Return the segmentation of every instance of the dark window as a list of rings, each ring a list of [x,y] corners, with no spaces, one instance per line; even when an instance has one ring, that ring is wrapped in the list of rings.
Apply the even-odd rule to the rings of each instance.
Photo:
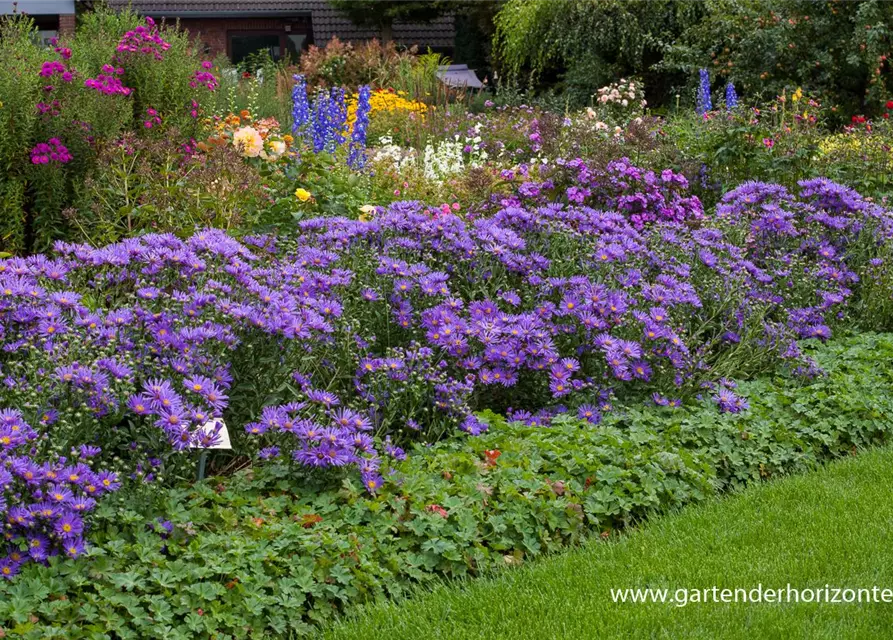
[[[306,34],[300,33],[268,32],[241,32],[229,34],[229,47],[230,59],[234,64],[238,64],[246,60],[249,56],[266,51],[274,61],[278,61],[287,55],[294,60],[298,58],[307,38]]]

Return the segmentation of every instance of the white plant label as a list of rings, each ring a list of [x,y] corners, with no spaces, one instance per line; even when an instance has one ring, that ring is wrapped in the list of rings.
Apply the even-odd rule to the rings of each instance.
[[[207,422],[199,428],[199,432],[203,434],[213,434],[216,427],[220,424],[220,429],[218,433],[218,443],[208,447],[202,447],[196,444],[191,445],[192,448],[211,449],[232,449],[231,442],[227,427],[222,419],[215,419]]]

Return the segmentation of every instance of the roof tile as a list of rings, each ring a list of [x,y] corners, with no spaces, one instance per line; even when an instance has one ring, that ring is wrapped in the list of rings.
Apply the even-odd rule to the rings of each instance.
[[[335,36],[344,41],[367,40],[381,35],[376,30],[357,26],[341,14],[325,0],[108,0],[111,7],[120,9],[131,6],[140,13],[158,16],[174,17],[178,14],[187,13],[193,17],[200,17],[201,13],[213,18],[217,14],[239,13],[252,14],[258,17],[271,14],[310,14],[313,27],[314,43],[322,47]],[[394,39],[401,44],[449,48],[453,46],[455,34],[455,24],[452,16],[443,16],[427,24],[395,22],[392,29]]]

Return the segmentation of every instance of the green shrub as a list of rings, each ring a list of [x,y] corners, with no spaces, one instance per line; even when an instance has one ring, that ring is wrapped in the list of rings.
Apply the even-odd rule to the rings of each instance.
[[[446,577],[476,575],[498,566],[510,566],[581,540],[584,536],[632,524],[653,511],[700,500],[718,490],[736,489],[759,479],[805,470],[826,459],[886,440],[893,429],[892,371],[880,365],[893,357],[893,336],[867,334],[808,349],[827,373],[809,381],[786,376],[743,383],[739,389],[752,405],[746,414],[722,414],[710,403],[679,408],[620,408],[597,427],[570,417],[554,419],[551,429],[506,423],[490,413],[491,430],[476,438],[457,437],[413,452],[375,497],[347,479],[337,491],[296,479],[287,466],[270,466],[159,493],[150,488],[110,497],[97,508],[89,556],[74,563],[51,558],[46,566],[29,564],[14,582],[0,584],[0,625],[7,637],[50,638],[108,637],[109,628],[120,638],[251,638],[305,635],[351,606],[385,597],[402,597],[416,584]]]
[[[41,85],[38,73],[43,62],[49,59],[52,52],[40,48],[31,36],[34,23],[26,18],[0,18],[0,66],[4,70],[0,75],[0,252],[18,252],[24,249],[26,232],[25,202],[29,167],[28,153],[33,144],[33,138],[38,120],[35,105],[40,99]]]
[[[508,0],[496,17],[495,54],[505,72],[519,79],[526,78],[552,83],[565,91],[572,106],[587,105],[598,89],[621,77],[641,75],[660,103],[666,98],[668,80],[672,83],[672,74],[650,74],[651,66],[660,60],[663,47],[695,20],[700,11],[699,3],[676,2],[664,0],[574,0],[566,2]]]
[[[801,86],[810,90],[822,101],[839,106],[836,119],[848,121],[852,114],[879,113],[889,94],[889,75],[886,71],[893,4],[871,0],[819,3],[808,0],[758,0],[750,2],[731,0],[711,0],[702,4],[702,17],[685,29],[675,41],[667,46],[659,70],[688,73],[694,85],[697,68],[708,67],[722,86],[731,78],[747,101],[773,98],[787,88],[789,92]]]
[[[76,186],[73,207],[64,212],[71,226],[70,239],[98,246],[146,232],[171,232],[185,237],[200,229],[210,227],[229,230],[250,228],[258,222],[260,210],[269,206],[260,173],[242,158],[232,145],[208,147],[207,152],[198,152],[194,145],[184,144],[177,130],[169,129],[151,137],[126,134],[116,141],[101,145],[94,165],[80,184]]]
[[[744,182],[754,180],[779,183],[794,188],[799,180],[816,177],[830,177],[823,171],[827,166],[816,162],[820,142],[827,133],[824,127],[829,110],[801,92],[794,93],[755,108],[738,108],[733,111],[716,110],[703,117],[691,111],[677,112],[667,119],[662,129],[667,138],[665,144],[676,149],[681,156],[706,168],[703,181],[711,186],[715,194],[730,190]],[[713,204],[708,195],[706,202]]]

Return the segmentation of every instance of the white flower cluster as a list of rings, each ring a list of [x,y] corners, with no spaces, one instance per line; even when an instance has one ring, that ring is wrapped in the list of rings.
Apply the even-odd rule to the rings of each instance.
[[[637,104],[643,108],[647,105],[641,83],[637,83],[632,80],[628,82],[623,78],[619,82],[600,88],[597,93],[599,104],[618,104],[623,107],[634,106]]]
[[[424,177],[430,180],[439,180],[462,172],[465,166],[463,155],[463,145],[457,141],[442,141],[435,147],[430,144],[426,145],[424,153]]]
[[[406,170],[414,165],[419,166],[426,179],[440,181],[464,171],[466,167],[481,167],[488,158],[488,154],[482,148],[482,138],[478,135],[474,137],[462,139],[457,135],[454,140],[444,140],[434,144],[428,143],[421,154],[412,148],[404,148],[394,144],[390,137],[380,137],[373,157],[376,162],[387,162],[398,171]]]
[[[639,115],[648,104],[644,97],[644,88],[643,83],[632,80],[621,79],[620,81],[601,88],[593,96],[598,110],[606,120],[611,120],[617,123],[627,122],[631,117]],[[591,107],[589,111],[594,111]]]
[[[393,143],[393,139],[389,136],[383,136],[378,139],[378,144],[372,157],[372,161],[387,163],[399,172],[415,166],[417,159],[417,153],[415,149],[402,147]]]

